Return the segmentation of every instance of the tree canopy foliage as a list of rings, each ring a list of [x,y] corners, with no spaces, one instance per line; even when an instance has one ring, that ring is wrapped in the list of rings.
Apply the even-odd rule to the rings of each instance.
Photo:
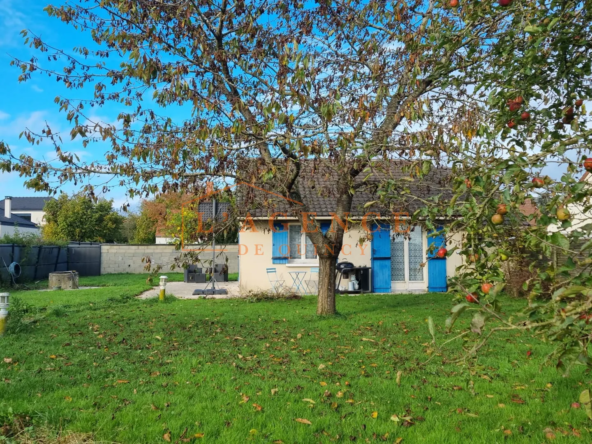
[[[48,200],[44,208],[46,224],[42,226],[42,237],[47,241],[113,242],[121,240],[121,229],[124,218],[113,209],[113,202],[102,198],[96,202],[87,197],[78,195],[71,197],[63,193],[58,199]]]

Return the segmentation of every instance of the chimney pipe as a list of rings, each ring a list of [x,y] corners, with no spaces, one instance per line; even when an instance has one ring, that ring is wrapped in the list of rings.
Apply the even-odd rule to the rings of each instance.
[[[4,214],[6,218],[11,218],[12,208],[12,197],[10,196],[6,196],[4,201],[5,203]]]

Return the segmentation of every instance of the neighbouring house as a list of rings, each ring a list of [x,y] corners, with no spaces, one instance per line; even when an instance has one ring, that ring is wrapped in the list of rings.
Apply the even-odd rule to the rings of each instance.
[[[22,199],[44,199],[42,198],[12,198],[8,196],[0,202],[0,236],[11,235],[17,231],[22,234],[30,233],[39,234],[40,230],[39,225],[32,221],[34,213],[36,220],[43,220],[43,215],[39,216],[36,210],[29,210],[25,212],[24,208],[38,208],[38,202],[36,201],[31,205],[23,204]],[[14,207],[15,201],[18,202],[16,210]],[[42,210],[44,203],[41,207]]]
[[[44,209],[46,202],[54,198],[47,196],[41,197],[7,197],[0,201],[0,209],[3,215],[6,211],[6,202],[9,198],[11,202],[10,207],[10,214],[33,223],[39,226],[45,225],[45,213]]]
[[[371,176],[360,174],[355,183],[357,190],[350,215],[349,231],[345,234],[339,261],[347,261],[358,267],[371,267],[371,291],[380,293],[442,291],[447,291],[447,278],[455,274],[455,269],[463,263],[463,257],[456,252],[444,259],[435,257],[435,253],[444,242],[443,236],[428,232],[420,226],[406,227],[404,213],[413,214],[419,207],[421,199],[448,193],[450,177],[448,169],[435,168],[421,181],[412,179],[401,170],[405,162],[391,162],[386,171],[374,171]],[[288,211],[288,205],[271,192],[261,191],[262,186],[252,187],[242,184],[238,194],[238,205],[242,211],[243,229],[239,234],[239,283],[242,291],[269,289],[273,286],[270,280],[278,279],[291,286],[296,272],[305,273],[297,277],[307,281],[317,279],[318,259],[314,247],[295,216]],[[315,216],[323,232],[330,229],[336,207],[334,183],[337,171],[308,163],[303,169],[297,182],[297,191],[294,195],[300,199]],[[378,178],[385,173],[401,180],[410,187],[409,199],[402,194],[401,200],[388,209],[375,203]],[[461,244],[463,237],[461,232],[448,239],[448,249]],[[400,224],[398,230],[391,224],[380,223],[380,218],[393,220],[393,213],[398,213]],[[372,217],[367,219],[366,228],[361,223],[371,212]],[[340,285],[346,289],[349,283],[343,280]],[[374,231],[370,236],[367,229]],[[403,233],[407,227],[409,232]]]
[[[584,226],[591,223],[592,219],[592,203],[588,198],[585,202],[575,203],[568,204],[566,208],[570,214],[571,227],[561,230],[569,233],[575,230],[579,230]],[[581,177],[580,182],[584,183],[588,187],[592,186],[592,174],[589,172],[585,172],[585,174]],[[554,224],[549,226],[549,231],[552,232],[559,231],[559,226]]]

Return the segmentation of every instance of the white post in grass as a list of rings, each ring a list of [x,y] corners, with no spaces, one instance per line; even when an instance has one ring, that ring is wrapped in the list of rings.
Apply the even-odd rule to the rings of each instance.
[[[166,292],[166,285],[168,278],[167,276],[161,276],[160,279],[160,286],[159,301],[164,301]]]
[[[6,321],[8,316],[9,302],[9,297],[10,297],[9,293],[0,293],[0,336],[2,336],[5,330],[6,326]]]

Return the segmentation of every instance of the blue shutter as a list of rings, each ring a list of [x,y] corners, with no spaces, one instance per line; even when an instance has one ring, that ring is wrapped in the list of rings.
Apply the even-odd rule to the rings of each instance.
[[[288,238],[288,230],[285,228],[283,223],[275,222],[274,227],[277,232],[272,232],[272,260],[273,264],[287,264],[288,262],[289,243]]]
[[[429,231],[428,236],[428,291],[433,292],[447,292],[447,286],[446,263],[446,258],[439,258],[435,256],[439,248],[445,247],[445,238],[443,234],[432,236],[433,231]],[[441,227],[437,230],[440,231]]]
[[[377,230],[372,235],[371,248],[372,270],[372,286],[373,292],[386,293],[391,293],[391,250],[390,225],[386,224],[382,224],[379,226],[373,225],[372,230]]]

